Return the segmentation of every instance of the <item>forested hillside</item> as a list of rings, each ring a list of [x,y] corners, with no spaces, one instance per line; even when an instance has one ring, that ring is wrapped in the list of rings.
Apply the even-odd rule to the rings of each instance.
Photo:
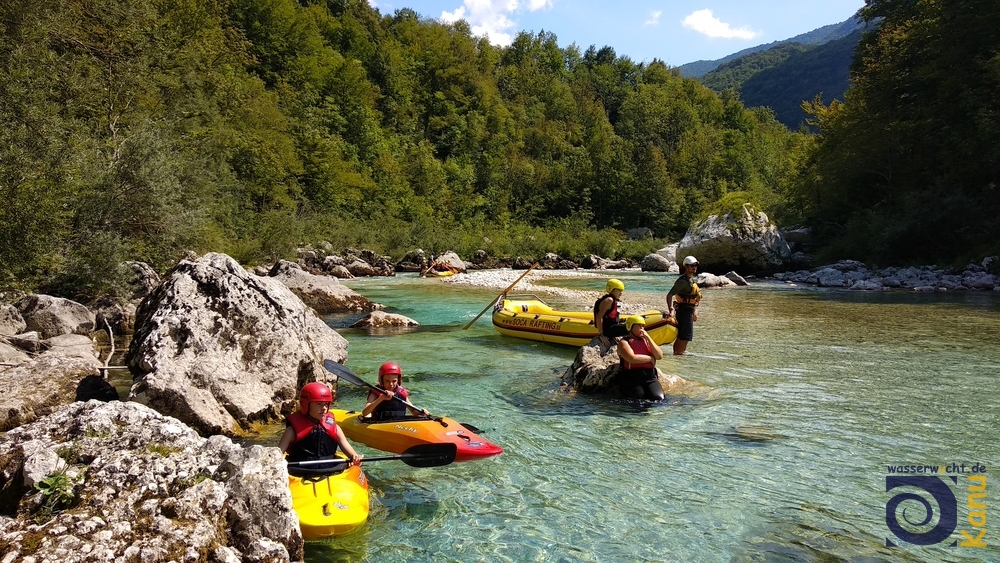
[[[811,101],[819,95],[826,104],[835,99],[843,99],[849,83],[849,70],[856,46],[862,36],[859,30],[846,37],[817,46],[808,46],[792,43],[744,56],[719,67],[703,77],[702,82],[719,93],[730,87],[738,92],[747,107],[766,106],[773,110],[777,119],[791,129],[797,129],[805,123],[806,115],[802,107],[803,101]]]
[[[809,111],[821,131],[818,147],[802,177],[802,207],[827,243],[830,256],[852,255],[860,259],[887,263],[942,262],[955,263],[1000,252],[1000,142],[1000,36],[1000,2],[899,2],[883,0],[869,2],[861,12],[868,22],[883,17],[880,25],[862,38],[852,71],[852,84],[844,102],[812,103]]]
[[[146,260],[159,268],[172,263],[187,250],[227,252],[247,264],[289,256],[300,242],[328,240],[338,247],[363,246],[397,256],[416,245],[435,252],[450,248],[469,254],[480,247],[493,255],[596,252],[606,257],[649,250],[623,247],[621,229],[648,226],[661,239],[678,238],[692,221],[714,207],[749,200],[778,218],[795,215],[787,201],[809,142],[806,136],[790,133],[767,111],[749,111],[734,97],[720,96],[659,62],[638,65],[610,48],[561,47],[553,34],[520,34],[509,48],[497,48],[473,36],[465,21],[447,26],[404,9],[383,15],[360,0],[68,0],[60,2],[0,2],[0,286],[86,296],[115,291],[119,264],[126,259]]]
[[[845,37],[857,31],[861,26],[861,21],[853,17],[842,22],[821,27],[811,31],[786,39],[748,48],[715,60],[701,60],[684,64],[678,67],[682,75],[686,77],[702,77],[714,70],[728,63],[755,53],[771,50],[778,49],[785,45],[796,43],[805,47],[819,46]]]
[[[808,109],[819,135],[789,132],[768,109],[746,109],[735,94],[718,94],[659,62],[638,64],[608,48],[561,46],[553,34],[521,34],[505,49],[473,36],[465,21],[449,26],[405,10],[383,15],[361,0],[69,0],[62,2],[0,2],[0,289],[28,289],[75,297],[117,292],[121,261],[144,260],[162,269],[187,252],[225,251],[248,265],[291,256],[297,244],[327,240],[337,248],[361,246],[398,257],[408,249],[536,257],[549,251],[572,257],[591,252],[610,257],[637,256],[678,237],[698,218],[751,201],[783,225],[806,222],[816,227],[823,259],[854,258],[887,264],[958,261],[1000,252],[1000,193],[997,188],[1000,128],[1000,4],[870,0],[862,15],[882,25],[862,38],[845,101],[811,102]],[[658,240],[627,243],[622,230],[649,226]]]

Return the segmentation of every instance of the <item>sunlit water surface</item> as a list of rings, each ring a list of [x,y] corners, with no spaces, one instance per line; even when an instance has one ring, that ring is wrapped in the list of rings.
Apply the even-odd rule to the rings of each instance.
[[[469,330],[462,330],[499,292],[406,275],[345,282],[359,293],[421,323],[420,329],[386,337],[345,328],[358,317],[328,317],[328,322],[350,341],[348,367],[372,383],[382,361],[400,362],[414,404],[477,426],[506,453],[487,460],[419,470],[394,461],[365,465],[373,489],[369,523],[357,534],[307,545],[306,561],[834,561],[959,561],[1000,560],[1000,496],[997,491],[1000,348],[1000,295],[993,293],[865,293],[825,290],[761,281],[744,288],[706,291],[688,356],[666,356],[660,369],[716,388],[718,397],[709,401],[675,397],[653,407],[559,391],[559,379],[576,350],[500,336],[492,328],[488,310]],[[887,464],[943,465],[956,462],[987,465],[987,547],[886,546],[886,539],[896,541],[885,522]],[[675,275],[616,271],[627,285],[624,300],[660,305]],[[965,476],[955,486],[959,525],[950,541],[973,529],[967,519]],[[336,408],[362,408],[365,390],[341,383]],[[598,291],[606,278],[551,278],[549,285]],[[592,303],[552,301],[561,308],[589,309]],[[918,523],[924,512],[914,502],[906,516]]]

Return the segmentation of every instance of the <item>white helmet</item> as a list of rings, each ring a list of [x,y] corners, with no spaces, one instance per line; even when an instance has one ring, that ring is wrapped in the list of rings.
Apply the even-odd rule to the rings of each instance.
[[[685,257],[683,261],[683,265],[685,266],[692,265],[698,265],[698,260],[693,256],[688,255],[690,256]]]

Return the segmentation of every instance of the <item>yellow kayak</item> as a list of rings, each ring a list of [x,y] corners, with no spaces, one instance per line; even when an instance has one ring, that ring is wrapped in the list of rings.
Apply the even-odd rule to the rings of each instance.
[[[492,317],[494,328],[502,335],[538,341],[579,347],[587,344],[598,335],[594,322],[592,311],[555,311],[543,301],[534,295],[503,295],[496,303]],[[650,310],[640,314],[646,321],[645,328],[657,345],[671,344],[677,336],[676,320],[663,311]]]
[[[291,491],[293,507],[299,518],[301,531],[304,539],[310,540],[347,534],[359,528],[366,522],[369,512],[369,489],[367,479],[359,466],[350,465],[347,469],[332,475],[299,477],[289,475],[289,487]]]

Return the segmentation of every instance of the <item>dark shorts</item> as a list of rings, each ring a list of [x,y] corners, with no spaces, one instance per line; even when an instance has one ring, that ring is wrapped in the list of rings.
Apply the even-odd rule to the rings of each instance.
[[[653,401],[659,401],[664,399],[664,392],[659,382],[655,367],[642,369],[621,370],[618,375],[619,390],[622,396],[629,399],[643,399]]]
[[[629,333],[624,322],[620,322],[622,323],[606,324],[603,327],[603,335],[612,338],[625,336]]]
[[[678,304],[675,308],[675,316],[678,328],[678,335],[676,339],[684,341],[693,341],[693,315],[695,311],[695,307],[690,305]]]

